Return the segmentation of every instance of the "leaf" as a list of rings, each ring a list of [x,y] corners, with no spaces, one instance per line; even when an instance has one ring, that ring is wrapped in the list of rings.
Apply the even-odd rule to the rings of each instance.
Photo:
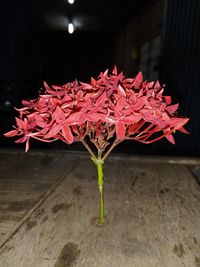
[[[125,136],[125,134],[126,128],[124,124],[120,119],[116,124],[116,134],[118,139],[123,140]]]
[[[73,143],[74,138],[72,134],[71,130],[69,126],[62,126],[61,131],[62,129],[62,133],[65,139],[69,144]]]

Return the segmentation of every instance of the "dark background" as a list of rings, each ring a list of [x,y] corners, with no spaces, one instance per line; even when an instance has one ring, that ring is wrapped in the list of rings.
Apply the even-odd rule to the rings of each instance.
[[[134,76],[139,70],[143,71],[145,79],[158,79],[166,85],[165,94],[171,94],[174,103],[179,102],[180,108],[179,113],[190,118],[187,128],[191,133],[190,135],[175,133],[176,146],[171,145],[166,139],[150,145],[145,145],[134,142],[125,142],[118,147],[115,152],[138,154],[143,154],[189,156],[200,156],[200,148],[199,135],[200,127],[199,118],[200,94],[200,0],[156,0],[125,1],[75,0],[74,6],[63,0],[5,0],[0,2],[1,35],[0,50],[0,144],[3,148],[16,146],[13,140],[4,138],[2,134],[12,128],[15,114],[13,107],[19,107],[22,99],[37,97],[38,93],[44,80],[51,84],[61,84],[76,79],[87,82],[91,76],[95,77],[102,71],[108,68],[111,70],[115,64],[127,75]],[[38,148],[65,149],[66,145],[59,142],[46,145],[42,143],[33,141],[31,147]],[[67,31],[67,26],[70,21],[74,22],[75,32],[70,35]],[[66,149],[83,149],[79,144],[68,145]],[[16,147],[22,147],[25,145],[21,144]]]

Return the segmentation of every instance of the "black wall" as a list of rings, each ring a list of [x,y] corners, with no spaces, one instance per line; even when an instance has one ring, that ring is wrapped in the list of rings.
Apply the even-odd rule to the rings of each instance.
[[[180,102],[180,113],[186,116],[190,117],[190,121],[186,128],[192,133],[188,136],[182,135],[177,136],[177,141],[175,154],[180,155],[185,155],[200,156],[200,143],[199,139],[200,125],[200,1],[196,0],[182,0],[183,1],[166,0],[163,36],[163,52],[161,60],[161,75],[163,82],[167,84],[167,92],[173,96],[175,102]]]
[[[13,141],[2,136],[3,132],[10,130],[13,123],[15,114],[14,107],[20,107],[22,99],[37,97],[39,89],[43,84],[44,79],[48,84],[62,84],[77,79],[85,82],[89,81],[90,77],[99,75],[99,72],[112,67],[112,52],[113,48],[112,37],[113,35],[109,32],[89,32],[85,31],[81,32],[76,32],[70,36],[67,31],[50,30],[44,26],[38,5],[39,1],[29,1],[23,0],[19,1],[9,0],[0,2],[0,15],[2,31],[0,46],[0,140],[0,144],[10,146],[15,145]],[[34,142],[36,146],[46,146],[38,142]],[[4,104],[7,102],[11,104]]]
[[[42,85],[43,79],[49,83],[60,84],[73,80],[76,78],[83,81],[88,81],[91,76],[97,76],[101,70],[108,68],[112,69],[114,61],[113,56],[114,47],[116,52],[116,33],[106,31],[102,32],[76,32],[72,36],[63,31],[48,30],[41,27],[41,17],[40,10],[38,6],[39,1],[29,1],[23,0],[19,1],[9,0],[0,1],[1,39],[0,50],[0,144],[4,146],[10,146],[14,144],[13,140],[7,139],[2,136],[2,133],[10,129],[14,121],[14,106],[20,106],[21,99],[37,97],[38,91]],[[175,134],[176,146],[171,145],[168,141],[164,140],[147,146],[134,142],[135,143],[126,142],[120,146],[116,151],[128,153],[196,156],[200,156],[200,146],[199,137],[200,125],[199,121],[200,93],[200,77],[199,73],[200,67],[200,2],[196,0],[185,0],[181,1],[165,0],[164,25],[162,31],[162,54],[160,58],[160,71],[161,81],[167,84],[165,94],[170,94],[173,98],[173,102],[179,102],[181,108],[179,113],[191,118],[187,128],[191,133],[189,136],[177,133]],[[63,146],[60,143],[46,146],[46,147]],[[35,146],[45,146],[38,141]],[[77,146],[69,146],[72,148]]]

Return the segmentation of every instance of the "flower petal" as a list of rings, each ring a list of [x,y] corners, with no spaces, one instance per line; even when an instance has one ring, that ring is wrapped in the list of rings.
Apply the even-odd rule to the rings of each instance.
[[[168,114],[173,114],[178,108],[179,104],[177,103],[178,104],[171,105],[166,107],[166,110],[170,113]]]
[[[61,130],[62,128],[62,133],[65,139],[69,144],[73,143],[74,139],[73,135],[72,134],[71,130],[69,126],[62,126]]]
[[[142,72],[139,72],[135,78],[134,82],[133,83],[133,84],[136,89],[140,89],[139,88],[143,80],[143,77]]]
[[[59,126],[61,125],[57,125],[55,126],[49,130],[49,132],[43,137],[47,138],[51,138],[56,136],[60,130],[61,127]]]
[[[124,88],[119,84],[117,88],[118,93],[124,97],[126,97],[126,94]]]
[[[175,144],[175,142],[174,138],[172,134],[168,134],[164,137],[166,137],[166,139],[169,139],[167,140],[173,144]]]
[[[16,130],[12,130],[4,134],[5,137],[13,137],[17,135],[18,131]]]
[[[126,128],[124,124],[121,120],[119,120],[116,125],[116,132],[117,138],[121,140],[124,139],[125,135]]]

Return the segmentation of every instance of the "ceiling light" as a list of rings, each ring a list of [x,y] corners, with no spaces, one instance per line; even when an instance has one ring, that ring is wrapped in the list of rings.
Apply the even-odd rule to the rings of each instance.
[[[68,26],[68,31],[71,35],[74,31],[74,27],[73,23],[69,23]]]
[[[74,4],[74,0],[68,0],[69,5],[70,4]]]

